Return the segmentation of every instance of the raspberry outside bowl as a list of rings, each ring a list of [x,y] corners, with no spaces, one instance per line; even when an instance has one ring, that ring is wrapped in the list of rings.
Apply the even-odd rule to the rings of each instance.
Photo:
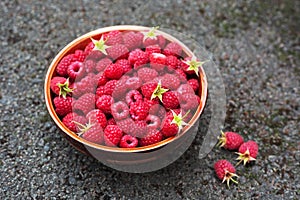
[[[101,34],[113,31],[149,31],[153,29],[147,27],[123,25],[125,26],[114,26],[102,28],[92,31],[77,38],[64,47],[55,57],[49,67],[45,79],[44,88],[45,100],[48,111],[51,117],[69,143],[83,153],[95,157],[103,163],[118,170],[130,172],[144,172],[156,170],[165,166],[176,160],[186,150],[193,139],[197,131],[198,121],[203,110],[204,109],[207,97],[207,81],[205,73],[201,65],[199,68],[199,82],[200,86],[197,94],[200,98],[200,102],[194,114],[189,121],[187,126],[183,127],[182,132],[178,135],[169,137],[161,141],[154,144],[132,148],[127,148],[113,147],[97,144],[84,139],[74,132],[69,129],[62,121],[60,117],[55,110],[55,107],[53,103],[53,92],[51,92],[51,80],[56,74],[56,67],[64,57],[78,49],[83,49],[91,42],[91,38],[96,39],[100,39]],[[156,30],[156,33],[161,35],[169,42],[175,42],[180,45],[185,55],[189,57],[195,57],[191,50],[180,41],[174,37],[162,31]],[[171,155],[170,152],[178,152]]]

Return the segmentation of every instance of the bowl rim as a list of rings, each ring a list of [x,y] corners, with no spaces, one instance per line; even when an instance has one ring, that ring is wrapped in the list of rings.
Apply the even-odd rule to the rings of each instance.
[[[90,142],[82,138],[75,133],[69,130],[62,122],[59,118],[54,109],[51,98],[50,84],[51,78],[55,70],[55,68],[62,58],[69,53],[72,48],[77,45],[89,38],[91,38],[106,32],[118,30],[123,31],[149,31],[152,27],[139,26],[135,25],[118,25],[116,26],[110,26],[97,29],[89,32],[78,37],[72,41],[67,44],[54,58],[49,66],[45,77],[44,88],[44,93],[46,105],[48,111],[52,119],[59,128],[65,133],[73,139],[82,144],[95,149],[112,152],[127,153],[127,152],[134,153],[147,151],[155,149],[166,145],[170,143],[175,140],[177,140],[189,130],[196,122],[200,117],[203,111],[206,104],[207,96],[208,84],[206,75],[202,66],[200,66],[199,71],[199,78],[201,82],[201,91],[199,91],[200,99],[200,103],[194,115],[190,121],[189,120],[189,125],[184,127],[181,133],[178,135],[167,138],[157,143],[150,145],[142,147],[129,148],[111,147]],[[173,36],[160,30],[156,30],[156,32],[164,36],[167,40],[171,41],[176,42],[180,45],[185,53],[189,56],[194,56],[194,53],[183,43],[179,40]]]

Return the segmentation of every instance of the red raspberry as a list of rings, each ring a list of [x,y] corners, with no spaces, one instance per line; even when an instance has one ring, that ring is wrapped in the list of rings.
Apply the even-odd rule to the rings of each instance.
[[[61,76],[67,76],[67,71],[68,67],[73,61],[74,54],[70,54],[66,56],[62,58],[62,59],[59,63],[56,68],[56,72]]]
[[[145,39],[143,42],[144,46],[146,47],[152,45],[158,44],[161,48],[164,48],[166,42],[165,38],[161,35],[157,35],[156,38],[153,39],[149,38]]]
[[[166,113],[167,113],[165,108],[161,105],[160,104],[156,104],[152,106],[149,111],[149,114],[158,116],[161,121],[163,121],[165,119],[166,115]]]
[[[172,114],[167,114],[167,115],[163,122],[162,123],[161,132],[164,136],[165,137],[169,137],[174,136],[179,132],[178,125],[177,125],[174,123],[172,123],[173,118],[174,118]]]
[[[87,93],[83,95],[78,99],[74,102],[73,109],[77,111],[77,110],[82,111],[85,115],[92,110],[95,109],[95,95],[91,93]]]
[[[176,109],[179,105],[178,94],[175,94],[177,93],[172,91],[169,91],[165,92],[162,96],[162,101],[165,108],[170,109]]]
[[[94,76],[93,74],[89,74],[83,78],[79,81],[74,83],[73,88],[73,95],[76,97],[78,97],[86,93],[94,93],[96,89],[96,85],[94,81]]]
[[[121,44],[123,43],[123,39],[122,34],[120,31],[116,30],[117,31],[113,31],[106,33],[103,34],[103,39],[106,40],[105,43],[106,45],[110,45],[111,46],[117,44]]]
[[[86,60],[84,63],[84,68],[87,73],[94,73],[95,71],[96,65],[95,61],[91,60]]]
[[[62,120],[62,123],[70,130],[74,132],[78,132],[79,131],[78,127],[79,126],[75,124],[74,121],[80,123],[80,124],[84,124],[88,122],[87,121],[86,118],[77,114],[73,112],[68,113]]]
[[[189,94],[194,94],[194,91],[192,87],[188,84],[183,84],[179,86],[177,90],[178,93],[182,95]]]
[[[50,87],[53,93],[55,93],[57,95],[63,95],[61,96],[66,97],[67,95],[68,94],[72,92],[73,91],[72,87],[71,89],[69,85],[69,80],[63,77],[54,77],[51,79],[50,86]]]
[[[126,102],[130,107],[133,103],[138,102],[143,100],[143,98],[139,91],[136,90],[133,90],[129,91],[126,95]]]
[[[124,44],[129,50],[132,50],[140,47],[142,43],[142,41],[143,35],[141,33],[137,33],[130,31],[131,32],[127,32],[123,34],[123,38]]]
[[[94,124],[95,123],[99,123],[100,125],[103,129],[105,128],[107,124],[107,120],[105,115],[102,111],[98,109],[93,109],[95,110],[91,110],[88,114],[87,112],[86,118],[90,121],[90,123]]]
[[[192,87],[195,92],[199,89],[199,83],[197,79],[189,79],[188,82],[188,84]]]
[[[164,75],[161,80],[162,85],[163,85],[168,88],[172,90],[176,90],[180,85],[180,81],[177,76],[176,76],[172,74],[168,74],[168,73]]]
[[[147,53],[146,53],[140,49],[136,49],[132,51],[129,54],[128,60],[130,63],[130,64],[134,66],[134,69],[136,69],[141,66],[147,64],[149,59],[148,60],[148,56]]]
[[[100,73],[96,75],[96,79],[98,80],[97,85],[99,86],[103,86],[109,81],[104,75],[101,71]]]
[[[159,100],[157,98],[155,99],[150,100],[150,99],[145,98],[143,99],[145,106],[149,109],[151,109],[152,107],[152,112],[154,112],[154,110],[153,109],[158,109],[158,106],[157,108],[153,108],[154,105],[155,105],[159,104]]]
[[[55,111],[58,115],[63,117],[64,116],[69,113],[72,112],[72,104],[74,100],[72,97],[65,97],[67,98],[61,97],[55,97],[53,100],[53,102],[55,107]]]
[[[96,62],[102,59],[102,58],[106,55],[102,53],[102,52],[98,50],[95,50],[91,51],[88,55],[86,59],[94,60]]]
[[[100,124],[98,123],[94,123],[96,124],[88,124],[84,126],[85,125],[81,125],[81,132],[78,134],[83,138],[88,141],[98,144],[103,144],[104,136],[103,130]]]
[[[124,84],[126,85],[124,86],[130,90],[135,89],[141,88],[140,87],[142,84],[141,79],[140,81],[139,77],[131,77],[127,79]]]
[[[225,133],[221,131],[221,137],[219,137],[219,141],[218,145],[221,147],[224,147],[225,149],[232,150],[237,150],[244,142],[243,137],[237,133],[233,132],[225,132]]]
[[[126,103],[122,101],[118,101],[120,102],[117,102],[113,104],[112,104],[111,108],[111,112],[113,116],[115,119],[116,120],[121,120],[127,118],[129,115],[129,109]]]
[[[159,45],[149,45],[151,46],[147,46],[145,50],[145,51],[148,55],[149,56],[153,53],[161,53],[161,49]]]
[[[104,94],[112,96],[112,95],[115,90],[116,86],[118,82],[117,80],[111,80],[107,82],[104,87]]]
[[[235,174],[236,170],[232,164],[229,161],[225,160],[218,160],[214,165],[214,169],[216,174],[218,178],[224,182],[226,181],[229,188],[229,184],[230,180],[237,184],[237,181],[232,178],[238,175]]]
[[[104,86],[99,86],[96,90],[96,99],[97,99],[103,95],[105,95],[105,91]]]
[[[148,84],[144,84],[141,88],[142,94],[143,94],[145,98],[150,99],[157,86],[157,83],[146,83]]]
[[[144,102],[139,101],[137,102],[136,102],[132,104],[131,104],[130,108],[129,112],[130,111],[131,118],[135,120],[142,120],[146,118],[148,114],[149,110],[147,107],[148,106],[145,106]]]
[[[123,67],[118,64],[114,63],[113,63],[109,65],[105,68],[104,73],[105,77],[107,77],[109,79],[118,79],[116,80],[120,79],[123,73]]]
[[[116,102],[118,100],[125,101],[125,97],[128,89],[125,84],[122,84],[124,83],[120,80],[118,81],[117,82],[115,88],[113,91],[112,96]]]
[[[79,62],[83,62],[85,60],[86,56],[87,55],[83,52],[85,51],[80,50],[75,50],[75,53],[73,55],[73,62],[78,61]]]
[[[85,47],[84,52],[87,56],[92,52],[95,46],[93,42],[89,42],[87,46]]]
[[[175,75],[178,77],[181,82],[182,83],[186,83],[187,81],[187,77],[183,70],[181,69],[176,69],[175,71]]]
[[[191,93],[185,93],[187,94],[179,95],[179,97],[180,107],[184,110],[186,111],[195,109],[199,106],[199,102],[200,102],[199,96],[196,95]]]
[[[258,144],[254,141],[250,140],[244,143],[240,146],[237,154],[240,156],[236,159],[239,160],[240,160],[238,164],[243,161],[244,165],[252,161],[255,161],[258,153]]]
[[[80,80],[85,74],[85,70],[83,66],[83,63],[78,61],[76,61],[74,62],[68,66],[67,72],[69,77],[73,80],[77,79],[76,80],[76,81]]]
[[[109,95],[103,95],[97,99],[96,104],[97,108],[98,108],[104,112],[105,113],[111,113],[111,106],[113,103],[113,98]]]
[[[125,45],[121,44],[117,44],[112,46],[108,48],[106,49],[108,50],[106,50],[109,57],[111,57],[114,61],[118,59],[127,58],[128,56],[129,51]]]
[[[132,70],[132,66],[130,64],[128,60],[124,59],[120,59],[116,61],[116,64],[120,65],[123,69],[123,73],[126,74],[126,73],[131,71]]]
[[[122,148],[133,148],[137,146],[138,144],[138,140],[137,138],[130,135],[123,135],[121,139],[119,145]]]
[[[96,69],[99,73],[100,72],[104,71],[105,68],[113,62],[108,58],[104,58],[100,60],[99,60],[96,65]]]
[[[115,122],[122,131],[126,134],[132,135],[132,130],[134,129],[135,121],[132,120],[134,119],[128,118],[120,120],[115,121]]]
[[[146,118],[145,120],[147,125],[148,130],[155,129],[159,129],[160,127],[161,122],[160,118],[154,115],[150,115],[150,113]]]
[[[114,118],[111,118],[107,120],[107,125],[116,125],[116,122]]]
[[[165,67],[166,61],[166,56],[160,53],[152,53],[149,57],[151,65],[152,68],[158,71],[162,71]]]
[[[181,56],[182,50],[181,46],[178,43],[174,42],[170,42],[172,43],[167,44],[163,51],[163,52],[166,56],[173,55],[179,57]]]
[[[106,145],[109,146],[113,147],[118,145],[123,135],[122,130],[116,125],[109,125],[105,128],[104,133],[104,140]]]
[[[138,73],[138,76],[143,83],[146,83],[152,80],[158,76],[158,74],[156,70],[150,68],[144,67],[142,68],[140,68],[137,73]]]
[[[178,68],[179,64],[180,61],[178,60],[176,56],[170,55],[166,57],[166,65],[172,69],[174,69],[174,70]]]
[[[146,137],[140,138],[139,143],[140,146],[146,146],[154,144],[159,142],[162,141],[163,137],[162,133],[160,131],[154,130],[150,130]]]

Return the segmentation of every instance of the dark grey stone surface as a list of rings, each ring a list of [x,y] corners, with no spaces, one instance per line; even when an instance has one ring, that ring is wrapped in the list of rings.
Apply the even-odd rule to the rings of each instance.
[[[209,0],[201,1],[151,1],[146,5],[141,1],[32,1],[28,0],[20,1],[1,0],[0,5],[0,56],[0,199],[7,199],[299,199],[300,193],[300,135],[299,84],[300,80],[299,53],[299,1],[250,1],[213,1]],[[216,63],[221,71],[226,90],[227,108],[225,130],[237,131],[247,139],[254,139],[261,145],[257,162],[245,167],[241,166],[237,168],[240,184],[229,189],[216,178],[213,171],[213,165],[218,159],[225,158],[233,162],[237,155],[215,147],[205,159],[198,159],[198,153],[202,139],[200,134],[185,154],[175,162],[167,167],[158,171],[144,174],[132,174],[116,171],[105,166],[96,160],[81,154],[71,147],[63,138],[48,115],[44,102],[43,91],[43,83],[46,70],[52,59],[68,42],[89,31],[102,27],[121,24],[132,24],[163,27],[187,34],[213,54]],[[204,131],[210,114],[205,112],[202,117]]]

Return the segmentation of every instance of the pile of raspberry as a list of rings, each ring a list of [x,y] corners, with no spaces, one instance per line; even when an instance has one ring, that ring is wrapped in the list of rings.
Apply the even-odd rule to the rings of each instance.
[[[83,49],[78,49],[62,58],[56,68],[50,84],[53,103],[55,111],[67,128],[86,140],[95,143],[113,147],[132,148],[151,145],[181,133],[195,113],[200,103],[199,91],[201,87],[199,80],[199,68],[204,63],[193,57],[187,56],[178,43],[169,41],[162,35],[157,33],[157,27],[147,31],[112,31],[93,37]]]

